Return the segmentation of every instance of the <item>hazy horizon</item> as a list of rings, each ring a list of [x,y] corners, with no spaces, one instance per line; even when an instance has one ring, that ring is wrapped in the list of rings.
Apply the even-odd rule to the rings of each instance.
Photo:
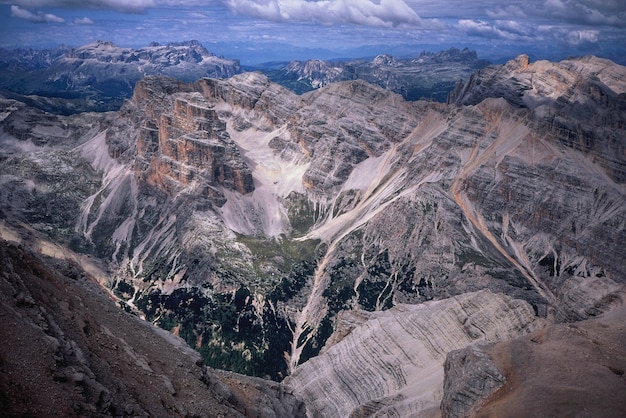
[[[386,53],[396,56],[417,55],[423,51],[437,51],[465,47],[477,51],[480,58],[499,63],[524,52],[533,58],[559,60],[567,57],[592,54],[626,64],[626,4],[617,0],[534,0],[523,3],[482,0],[470,3],[462,0],[435,1],[427,0],[225,0],[200,1],[196,0],[90,0],[79,2],[72,0],[17,0],[9,3],[0,1],[0,47],[7,49],[23,47],[42,49],[65,45],[77,47],[99,40],[110,41],[122,47],[142,47],[154,42],[165,43],[197,40],[213,53],[238,60],[244,65],[256,65],[264,62],[314,58],[327,59],[353,59]]]

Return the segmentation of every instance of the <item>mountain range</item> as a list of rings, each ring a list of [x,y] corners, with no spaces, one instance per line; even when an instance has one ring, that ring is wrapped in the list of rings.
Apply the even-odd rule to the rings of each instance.
[[[134,49],[117,46],[110,42],[99,41],[76,48],[62,47],[51,50],[20,49],[16,50],[0,50],[0,90],[5,95],[53,113],[70,114],[88,111],[102,111],[117,110],[131,96],[135,83],[145,75],[166,75],[187,81],[192,81],[202,77],[228,77],[242,71],[238,61],[219,57],[212,54],[197,41],[191,41],[161,45],[153,43],[146,47]]]
[[[459,81],[467,79],[474,72],[490,64],[488,61],[478,59],[476,52],[465,49],[450,48],[449,50],[437,52],[424,52],[413,58],[396,58],[390,55],[379,55],[371,60],[327,61],[317,60],[293,61],[277,69],[269,68],[263,70],[271,80],[291,89],[297,93],[303,93],[338,81],[363,80],[400,94],[407,100],[428,99],[445,102],[448,94]]]
[[[88,111],[105,111],[116,110],[132,95],[135,84],[143,77],[151,75],[165,75],[189,82],[205,77],[226,78],[244,71],[238,61],[217,56],[211,53],[197,41],[191,41],[161,45],[154,43],[149,46],[135,49],[116,46],[112,42],[99,41],[76,48],[64,47],[48,50],[19,49],[15,50],[0,50],[0,91],[4,96],[15,99],[49,112],[66,115]],[[309,60],[278,64],[270,63],[246,70],[263,72],[272,80],[300,94],[334,82],[361,79],[399,93],[409,101],[424,98],[445,101],[448,93],[460,80],[467,79],[474,71],[488,65],[487,61],[478,59],[475,51],[452,49],[436,53],[424,52],[415,58],[398,59],[388,55],[379,55],[372,60],[332,61]]]
[[[562,416],[589,407],[589,416],[621,413],[625,406],[626,334],[623,329],[626,211],[625,198],[626,68],[592,56],[554,62],[530,60],[523,54],[503,65],[484,66],[456,83],[444,102],[408,101],[400,94],[360,79],[334,82],[299,95],[258,72],[189,81],[159,75],[142,77],[119,111],[63,114],[48,113],[13,98],[1,99],[0,208],[3,249],[3,312],[18,331],[12,344],[22,347],[37,334],[55,367],[40,366],[58,392],[73,390],[75,413],[131,415],[154,404],[138,391],[126,399],[121,394],[141,379],[118,373],[112,349],[125,353],[121,359],[140,369],[170,415],[204,415],[214,400],[236,416],[480,416],[517,411],[531,397],[534,410]],[[29,367],[9,349],[2,352],[4,409],[36,415],[37,400],[28,410]],[[181,350],[181,340],[194,349],[180,367],[191,372],[191,380],[141,341],[156,334],[162,351]],[[571,372],[546,371],[573,344]],[[209,392],[205,403],[192,410],[183,388]],[[540,370],[548,395],[539,397],[531,375],[522,370]],[[123,318],[129,331],[113,330],[114,316],[93,314],[100,309]],[[257,379],[212,370],[220,368],[282,382]],[[98,340],[110,351],[99,355]],[[55,285],[54,298],[42,289]],[[130,327],[144,330],[137,339]]]

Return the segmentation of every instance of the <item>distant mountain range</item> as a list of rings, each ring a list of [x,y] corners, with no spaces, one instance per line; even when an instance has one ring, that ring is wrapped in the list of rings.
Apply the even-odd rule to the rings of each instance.
[[[448,94],[460,80],[464,80],[476,71],[490,64],[487,60],[478,59],[476,52],[465,49],[452,48],[438,53],[424,52],[417,57],[401,59],[388,55],[379,55],[371,60],[331,61],[314,60],[302,61],[293,61],[278,69],[269,69],[264,71],[271,80],[299,93],[310,91],[338,81],[363,80],[400,94],[407,100],[430,99],[442,102],[446,100]]]
[[[20,49],[12,51],[0,50],[0,93],[53,113],[70,114],[86,111],[98,111],[117,110],[125,100],[131,96],[135,83],[143,77],[151,75],[166,75],[185,81],[193,81],[203,77],[225,78],[241,72],[239,61],[215,56],[196,41],[160,45],[156,43],[137,49],[119,47],[110,42],[99,41],[77,48],[61,47],[53,50],[42,50]]]
[[[226,78],[244,71],[238,61],[213,55],[197,41],[161,45],[154,43],[146,47],[135,49],[119,47],[109,42],[98,41],[78,48],[63,47],[47,50],[20,49],[16,50],[0,50],[0,94],[52,113],[67,115],[87,111],[102,111],[117,110],[125,100],[131,97],[135,83],[146,75],[166,75],[188,82],[204,78]],[[436,53],[424,52],[415,58],[398,59],[388,55],[380,55],[371,60],[333,61],[294,61],[277,65],[267,65],[249,69],[263,72],[273,81],[286,87],[299,94],[339,81],[363,80],[400,94],[407,100],[429,99],[443,102],[459,81],[467,79],[473,72],[488,65],[487,61],[478,59],[475,51],[452,49]]]

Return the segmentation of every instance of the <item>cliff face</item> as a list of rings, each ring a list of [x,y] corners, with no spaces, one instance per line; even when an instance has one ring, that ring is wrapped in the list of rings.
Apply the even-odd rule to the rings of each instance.
[[[626,75],[626,70],[610,61],[593,57],[584,57],[555,63],[544,61],[530,63],[527,56],[521,56],[503,66],[493,66],[482,69],[472,76],[465,85],[459,84],[447,100],[457,104],[476,104],[489,97],[502,97],[514,106],[533,110],[532,117],[537,125],[537,131],[587,155],[620,184],[626,181],[623,165],[624,147],[622,134],[625,128],[626,99],[623,80]]]
[[[480,71],[470,82],[475,88],[459,88],[454,104],[404,101],[401,96],[359,80],[339,83],[299,96],[255,73],[240,74],[225,80],[202,79],[190,84],[163,77],[144,78],[119,113],[48,116],[10,100],[1,100],[3,129],[0,170],[2,222],[8,232],[46,252],[45,240],[105,261],[110,272],[98,278],[126,309],[181,336],[200,351],[208,364],[278,379],[297,372],[321,352],[347,311],[361,315],[456,297],[486,289],[516,300],[546,321],[567,322],[598,315],[623,303],[626,233],[624,183],[623,77],[624,67],[590,58],[559,63],[531,63],[522,59]],[[394,408],[390,395],[404,391],[399,386],[376,395],[390,411]],[[351,400],[352,410],[374,408],[360,397]],[[438,368],[447,351],[463,347],[452,345],[437,352]],[[374,349],[362,361],[368,363],[379,354]],[[356,327],[351,334],[356,338],[366,328]],[[559,81],[576,74],[577,83]],[[311,374],[307,384],[317,387]]]
[[[144,79],[137,85],[133,99],[133,105],[140,110],[142,124],[137,137],[137,175],[148,183],[171,195],[193,185],[201,196],[204,192],[209,198],[216,194],[219,200],[224,198],[212,185],[219,185],[242,194],[254,191],[254,186],[250,170],[242,158],[237,147],[226,131],[226,123],[220,119],[212,105],[199,94],[188,97],[155,97],[154,92],[164,89],[158,82],[170,82],[158,79]]]

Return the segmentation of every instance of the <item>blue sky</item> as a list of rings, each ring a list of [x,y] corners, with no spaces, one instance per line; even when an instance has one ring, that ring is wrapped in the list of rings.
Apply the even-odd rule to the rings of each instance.
[[[569,56],[595,54],[626,64],[626,0],[529,0],[523,1],[489,0],[235,0],[17,0],[10,2],[0,1],[0,48],[24,47],[45,48],[61,45],[79,46],[98,40],[107,40],[126,47],[145,46],[153,41],[164,43],[195,39],[203,43],[210,51],[227,57],[240,59],[243,64],[255,64],[268,61],[313,58],[353,58],[388,53],[398,56],[419,54],[423,50],[436,51],[452,47],[476,49],[480,57],[499,62],[524,52],[536,58],[560,59]]]

